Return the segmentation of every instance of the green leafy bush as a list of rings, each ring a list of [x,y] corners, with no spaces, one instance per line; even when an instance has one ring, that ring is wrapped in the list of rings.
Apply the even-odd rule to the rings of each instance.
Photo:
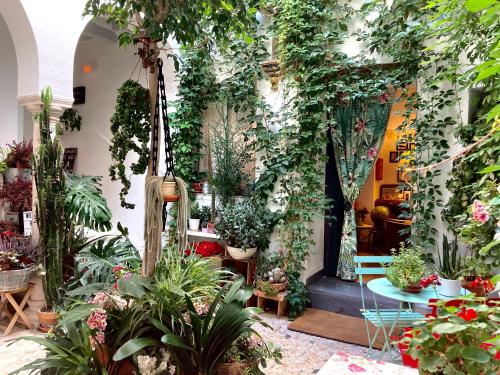
[[[422,260],[421,253],[418,249],[401,246],[399,253],[394,249],[392,249],[393,261],[391,264],[385,266],[386,276],[391,283],[398,288],[403,290],[412,285],[418,285],[421,279],[424,275],[426,271],[425,261]]]
[[[244,250],[255,247],[263,250],[268,246],[269,238],[272,233],[276,220],[276,215],[266,208],[262,202],[254,198],[249,198],[238,202],[229,204],[223,208],[217,218],[216,225],[216,229],[220,237],[230,246],[240,248]]]

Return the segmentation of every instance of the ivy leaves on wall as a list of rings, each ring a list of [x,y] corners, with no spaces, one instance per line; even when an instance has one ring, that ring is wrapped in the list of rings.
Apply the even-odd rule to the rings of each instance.
[[[125,161],[129,157],[131,153],[135,153],[138,157],[137,161],[132,163],[130,167],[132,174],[139,175],[145,173],[149,160],[149,148],[148,144],[150,137],[151,126],[150,121],[150,108],[149,91],[137,82],[128,79],[118,90],[118,94],[116,102],[115,111],[111,119],[111,127],[112,137],[109,149],[111,153],[112,163],[109,169],[110,176],[113,181],[119,179],[123,186],[120,192],[121,207],[133,209],[136,205],[126,202],[126,196],[131,186]]]
[[[63,125],[66,131],[80,131],[82,118],[78,111],[72,108],[66,108],[63,112],[59,119],[59,120],[62,126]]]

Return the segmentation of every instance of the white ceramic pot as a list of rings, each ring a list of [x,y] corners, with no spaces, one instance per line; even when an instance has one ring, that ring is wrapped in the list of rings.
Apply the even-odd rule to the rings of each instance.
[[[194,219],[190,218],[189,221],[189,229],[193,231],[199,231],[200,221],[200,219]]]
[[[440,277],[439,280],[440,284],[437,288],[440,295],[448,297],[456,297],[461,295],[461,281],[459,280],[455,280],[445,279]]]
[[[230,255],[233,259],[240,260],[244,260],[252,258],[255,253],[256,253],[257,249],[256,247],[254,248],[249,248],[245,250],[238,248],[227,246],[227,250]]]

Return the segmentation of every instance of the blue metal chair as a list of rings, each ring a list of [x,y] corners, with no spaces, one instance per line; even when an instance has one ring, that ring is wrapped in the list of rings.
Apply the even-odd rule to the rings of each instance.
[[[401,304],[399,309],[379,309],[375,295],[373,299],[375,310],[367,309],[364,296],[363,283],[363,275],[384,275],[386,270],[382,267],[363,267],[363,263],[367,263],[388,264],[393,262],[393,256],[355,256],[354,261],[356,264],[355,273],[358,277],[361,289],[362,308],[360,311],[364,318],[368,338],[369,348],[368,356],[372,357],[373,345],[381,330],[384,335],[385,343],[382,349],[381,358],[386,350],[392,359],[390,337],[396,327],[412,327],[414,322],[424,318],[422,314],[413,311],[410,303],[407,308]],[[377,328],[372,338],[370,336],[369,323]]]

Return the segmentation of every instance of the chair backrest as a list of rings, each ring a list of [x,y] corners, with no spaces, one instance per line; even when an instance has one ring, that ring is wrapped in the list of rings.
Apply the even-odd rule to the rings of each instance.
[[[364,263],[368,263],[387,264],[392,263],[394,257],[390,256],[354,256],[354,262],[356,265],[355,270],[355,274],[358,275],[359,281],[362,286],[363,280],[363,275],[385,275],[385,270],[382,266],[376,267],[363,267],[362,264]]]
[[[355,269],[355,273],[358,277],[360,284],[361,290],[362,306],[365,310],[365,305],[363,287],[363,275],[385,275],[385,270],[382,266],[376,267],[363,267],[362,263],[371,263],[384,264],[388,264],[393,262],[393,256],[354,256],[354,262],[356,265]]]

